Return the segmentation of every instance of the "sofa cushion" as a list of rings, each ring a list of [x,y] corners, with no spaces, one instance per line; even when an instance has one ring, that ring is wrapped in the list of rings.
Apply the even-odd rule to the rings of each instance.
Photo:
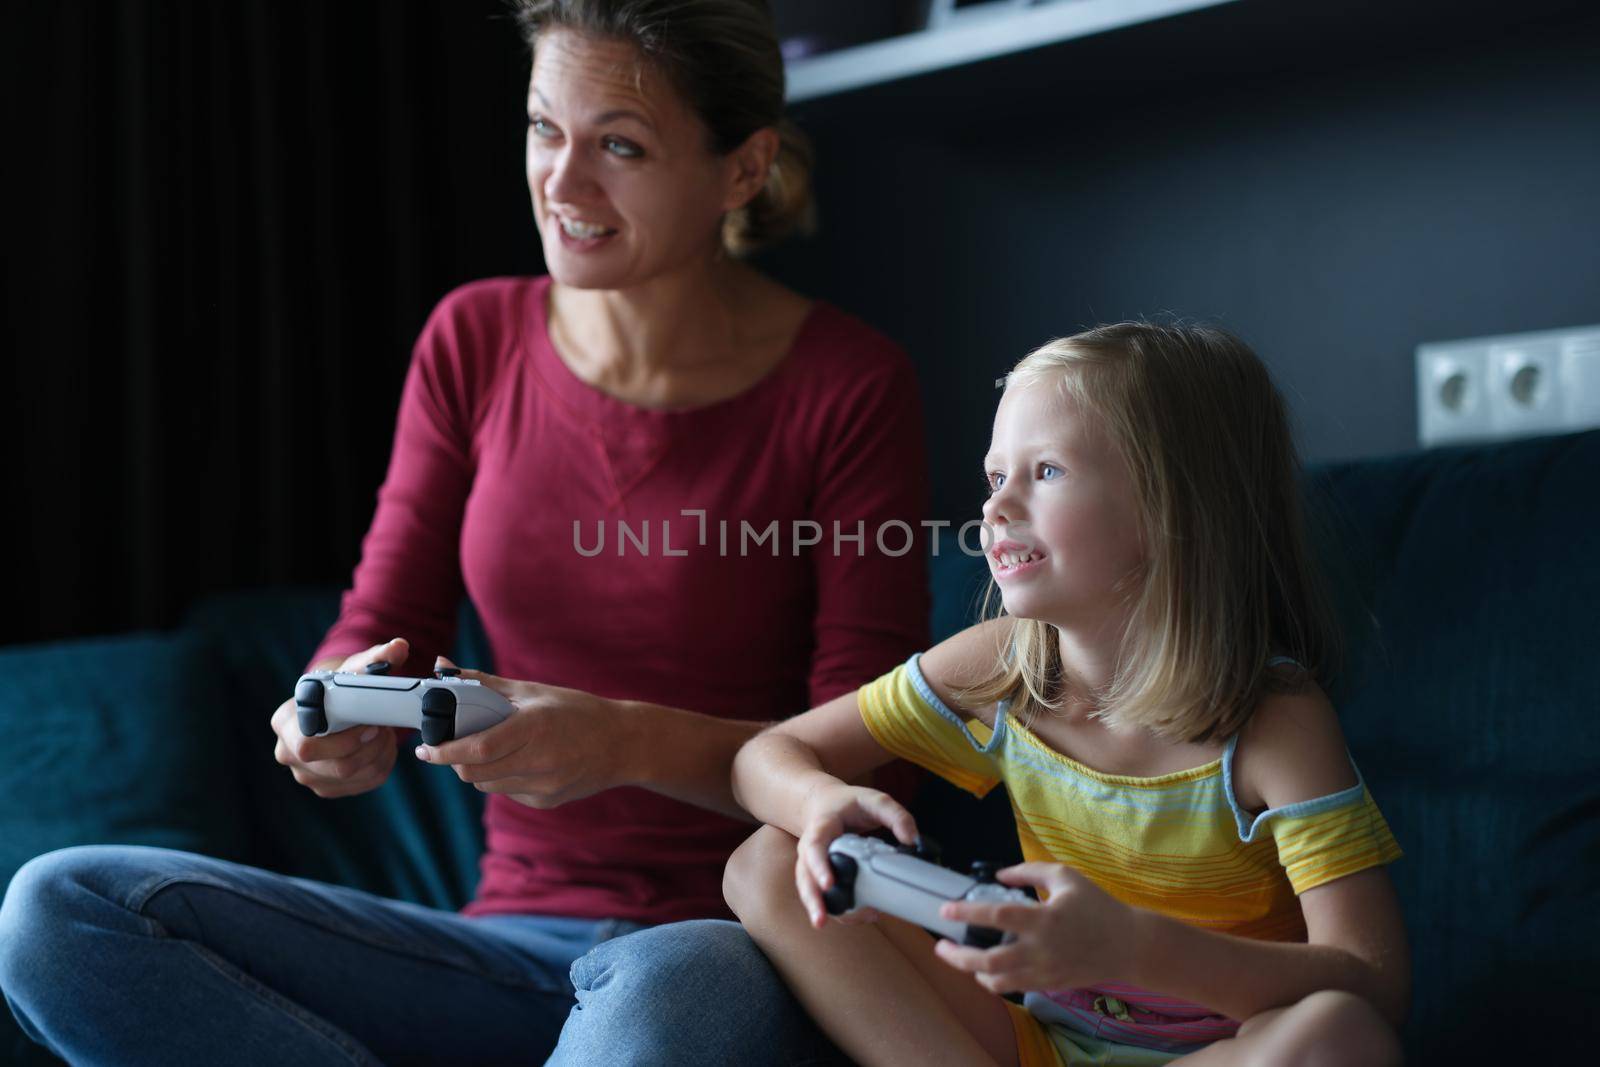
[[[7,757],[0,772],[0,886],[8,886],[17,869],[31,857],[60,848],[87,843],[128,843],[184,849],[231,859],[242,859],[250,836],[243,815],[234,748],[225,714],[227,691],[203,643],[190,634],[142,634],[0,650],[0,670],[8,680],[0,702],[0,734],[8,738]],[[0,1007],[0,1062],[22,1064],[56,1062],[21,1034],[9,1012]]]
[[[1414,947],[1416,1001],[1407,1046],[1420,1062],[1446,1062],[1503,1042],[1514,1025],[1520,1053],[1561,1053],[1572,1022],[1600,1012],[1600,923],[1600,677],[1594,666],[1600,627],[1600,431],[1491,446],[1465,447],[1324,467],[1312,484],[1330,504],[1342,557],[1330,560],[1352,637],[1351,659],[1334,693],[1350,745],[1407,856],[1391,868]],[[1372,624],[1355,625],[1365,611]]]
[[[227,691],[208,659],[203,643],[192,635],[151,633],[0,650],[0,670],[8,680],[0,704],[0,730],[8,739],[8,755],[0,782],[0,882],[6,883],[25,860],[46,851],[75,844],[121,842],[189,849],[236,858],[246,843],[234,753],[223,714]]]
[[[240,767],[242,789],[250,826],[246,862],[268,869],[348,886],[435,907],[456,909],[469,900],[476,884],[483,841],[481,818],[483,796],[448,769],[420,764],[403,742],[389,781],[372,793],[337,799],[318,798],[273,759],[274,741],[269,722],[273,710],[292,694],[295,681],[338,613],[338,594],[331,590],[285,590],[232,593],[209,598],[192,610],[187,626],[213,640],[225,665],[230,687],[227,722]],[[463,606],[453,660],[465,666],[489,668],[487,644],[471,607]]]

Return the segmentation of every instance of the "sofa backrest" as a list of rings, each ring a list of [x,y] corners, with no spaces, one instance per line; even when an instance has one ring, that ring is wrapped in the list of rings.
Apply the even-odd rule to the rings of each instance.
[[[1311,484],[1330,501],[1343,555],[1332,560],[1352,641],[1350,665],[1333,694],[1354,754],[1407,855],[1391,868],[1414,946],[1416,1002],[1410,1034],[1419,1062],[1470,1061],[1514,1026],[1523,1056],[1543,1047],[1556,1054],[1575,1019],[1594,1020],[1600,1004],[1600,687],[1600,431],[1491,446],[1463,447],[1321,468]],[[1365,608],[1372,625],[1353,624]]]

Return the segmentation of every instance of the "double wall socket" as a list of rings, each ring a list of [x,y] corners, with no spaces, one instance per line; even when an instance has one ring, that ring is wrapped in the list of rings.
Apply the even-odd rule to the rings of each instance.
[[[1600,426],[1600,325],[1570,329],[1422,344],[1416,350],[1419,440],[1422,446],[1573,431]]]

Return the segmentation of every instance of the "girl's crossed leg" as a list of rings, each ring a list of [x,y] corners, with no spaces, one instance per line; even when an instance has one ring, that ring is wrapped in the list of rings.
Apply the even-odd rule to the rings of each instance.
[[[731,858],[725,879],[727,901],[812,1016],[844,1051],[861,1064],[925,1062],[1017,1065],[1018,1043],[1007,1002],[934,956],[932,937],[915,926],[893,918],[853,925],[831,923],[821,931],[811,927],[794,888],[795,838],[768,825],[749,838]],[[1392,1028],[1366,1000],[1349,993],[1325,989],[1287,1007],[1267,1010],[1246,1021],[1235,1036],[1171,1061],[1177,1067],[1385,1067],[1402,1063],[1402,1051]]]
[[[1018,1059],[1016,1039],[1006,1002],[934,956],[932,936],[900,920],[884,917],[875,923],[845,924],[832,922],[819,931],[811,926],[795,891],[796,840],[785,832],[766,825],[750,837],[731,857],[723,883],[727,901],[758,945],[766,952],[805,1008],[845,1053],[862,1065],[925,1062],[1016,1066]]]
[[[1403,1062],[1403,1053],[1397,1036],[1382,1015],[1367,1001],[1351,993],[1323,989],[1289,1006],[1261,1012],[1243,1023],[1234,1038],[1218,1041],[1199,1051],[1173,1061],[1174,1067],[1378,1067],[1396,1067]]]

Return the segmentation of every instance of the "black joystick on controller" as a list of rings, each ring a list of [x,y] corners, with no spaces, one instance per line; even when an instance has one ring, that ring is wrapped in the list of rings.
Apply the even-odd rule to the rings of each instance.
[[[325,691],[322,681],[304,678],[296,684],[295,696],[298,724],[301,734],[306,737],[312,737],[325,731],[327,727],[324,703]]]
[[[942,848],[933,838],[922,836],[918,836],[912,844],[908,845],[895,842],[895,848],[901,853],[913,856],[932,864],[940,864],[942,860]]]
[[[859,869],[855,859],[847,855],[830,852],[828,857],[833,876],[833,884],[823,892],[823,902],[828,913],[832,915],[840,915],[854,908],[854,893],[856,877]]]
[[[422,719],[420,725],[420,731],[424,744],[437,745],[453,740],[455,736],[454,730],[456,706],[455,693],[440,689],[430,689],[423,692],[421,699]]]

